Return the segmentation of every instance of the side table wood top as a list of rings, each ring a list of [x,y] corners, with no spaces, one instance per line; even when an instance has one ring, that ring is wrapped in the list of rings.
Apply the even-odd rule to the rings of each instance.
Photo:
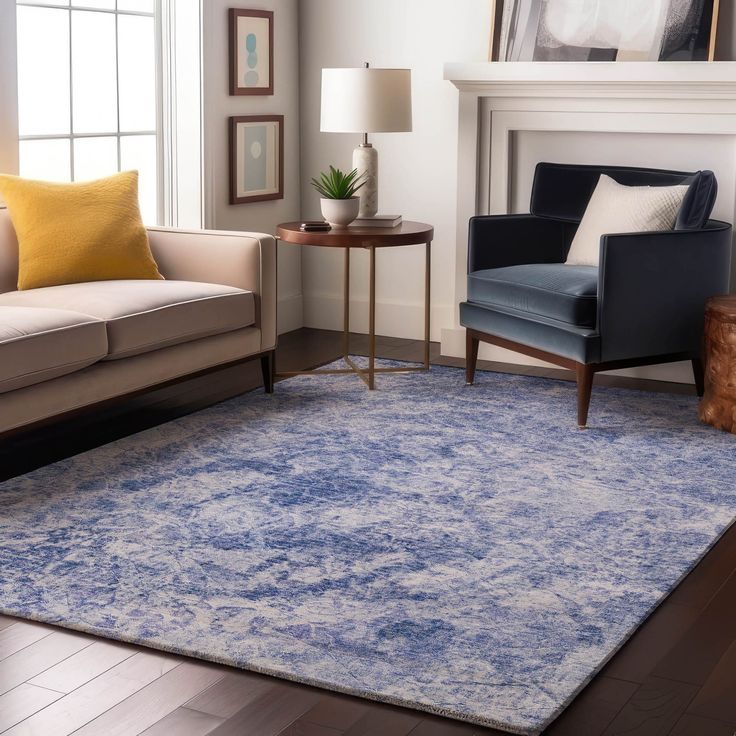
[[[277,228],[277,237],[284,242],[293,244],[326,247],[352,248],[389,247],[430,243],[434,236],[434,228],[429,224],[409,221],[405,221],[393,228],[355,227],[325,231],[304,232],[299,229],[300,222],[281,223]]]

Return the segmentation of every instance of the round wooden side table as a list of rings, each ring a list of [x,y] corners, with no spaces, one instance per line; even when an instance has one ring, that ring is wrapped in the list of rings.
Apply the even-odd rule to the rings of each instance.
[[[705,393],[699,409],[699,415],[702,421],[713,426],[736,434],[736,295],[710,298],[706,305],[705,328]]]
[[[429,370],[430,336],[430,293],[431,245],[435,231],[431,225],[416,222],[406,221],[394,228],[352,227],[321,232],[305,232],[300,230],[298,222],[280,224],[277,229],[277,238],[286,243],[306,246],[340,248],[344,249],[344,275],[343,359],[347,367],[343,369],[317,369],[309,371],[277,372],[280,377],[311,374],[334,374],[353,373],[360,377],[372,391],[375,387],[375,377],[376,373],[423,371]],[[376,338],[375,325],[376,301],[376,249],[413,245],[424,244],[426,248],[425,263],[425,301],[424,360],[422,366],[402,368],[375,366]],[[354,248],[367,249],[370,254],[369,287],[369,344],[368,369],[362,368],[353,361],[349,354],[350,290],[350,251]]]

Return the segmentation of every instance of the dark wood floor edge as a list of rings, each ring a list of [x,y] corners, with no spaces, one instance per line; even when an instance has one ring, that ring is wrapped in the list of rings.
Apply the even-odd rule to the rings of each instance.
[[[0,615],[71,631],[101,639],[135,647],[153,653],[159,653],[179,657],[194,663],[205,663],[224,667],[235,672],[249,672],[322,692],[333,693],[356,698],[394,707],[404,710],[415,711],[485,728],[499,729],[505,732],[525,736],[530,733],[490,719],[474,719],[463,713],[449,709],[439,708],[392,696],[381,696],[371,691],[333,685],[318,679],[294,676],[275,668],[255,666],[240,666],[223,657],[216,657],[175,647],[169,647],[156,642],[144,643],[133,637],[121,636],[114,634],[108,630],[83,624],[68,624],[62,621],[41,615],[30,615],[20,614],[0,606]],[[55,632],[50,629],[49,636]]]
[[[653,615],[667,600],[676,590],[686,577],[696,569],[710,552],[720,543],[728,532],[736,528],[736,514],[732,519],[721,531],[705,550],[681,575],[668,591],[661,596],[652,606],[643,618],[625,634],[617,645],[606,655],[578,689],[566,700],[565,704],[558,709],[554,716],[547,721],[542,729],[542,732],[554,723],[603,669],[617,653],[622,650],[638,630],[643,627]],[[731,576],[736,574],[736,569],[719,587],[719,591],[730,580]],[[716,590],[711,597],[710,601],[718,594]],[[623,678],[612,678],[621,680]]]

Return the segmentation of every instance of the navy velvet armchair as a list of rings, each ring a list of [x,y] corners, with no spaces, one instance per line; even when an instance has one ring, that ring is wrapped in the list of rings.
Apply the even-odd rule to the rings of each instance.
[[[479,342],[487,342],[576,371],[578,391],[578,425],[586,426],[594,375],[599,371],[685,360],[692,361],[697,390],[702,396],[703,378],[701,351],[705,301],[710,296],[728,292],[732,246],[731,225],[709,219],[716,196],[716,183],[711,171],[693,173],[624,167],[584,166],[541,163],[536,169],[529,214],[473,217],[470,222],[467,301],[460,305],[460,320],[467,333],[467,383],[474,381]],[[685,184],[690,186],[678,216],[676,228],[670,231],[604,235],[601,239],[599,267],[564,265],[569,247],[601,173],[625,185],[667,186]]]

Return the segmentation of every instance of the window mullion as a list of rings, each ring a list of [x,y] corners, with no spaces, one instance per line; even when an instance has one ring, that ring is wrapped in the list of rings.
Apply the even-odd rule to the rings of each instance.
[[[116,141],[117,149],[117,163],[118,171],[122,170],[121,131],[121,127],[120,123],[121,119],[120,110],[120,80],[119,57],[119,27],[118,0],[115,0],[115,71],[116,77],[115,81],[116,87],[116,97],[117,129]]]
[[[71,181],[75,181],[74,143],[74,92],[73,69],[73,31],[72,12],[71,7],[68,11],[69,47],[69,102],[70,124],[69,152],[70,158],[70,175]]]

